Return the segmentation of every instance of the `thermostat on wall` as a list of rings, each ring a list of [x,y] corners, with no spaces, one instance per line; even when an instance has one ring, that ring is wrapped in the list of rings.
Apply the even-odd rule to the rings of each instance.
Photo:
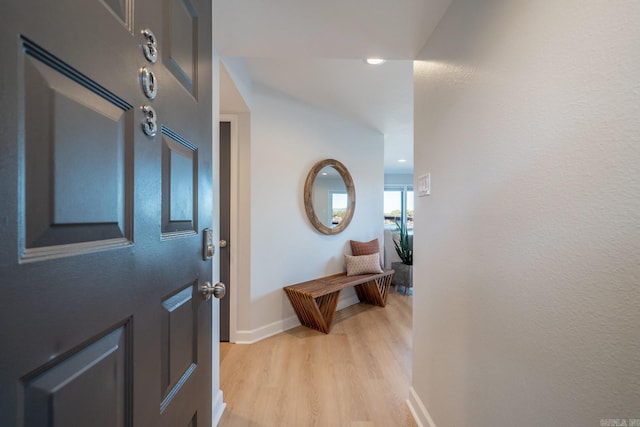
[[[431,191],[431,180],[430,173],[417,177],[417,187],[418,195],[419,197],[426,196],[430,195]]]

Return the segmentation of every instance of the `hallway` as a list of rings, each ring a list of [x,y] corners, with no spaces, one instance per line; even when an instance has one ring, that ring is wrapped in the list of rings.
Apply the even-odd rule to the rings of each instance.
[[[326,335],[301,326],[251,345],[240,345],[221,343],[221,386],[227,407],[220,423],[220,427],[260,427],[335,426],[356,427],[416,426],[406,405],[411,377],[411,343],[412,297],[400,294],[392,288],[386,308],[357,304],[338,311],[330,334]]]

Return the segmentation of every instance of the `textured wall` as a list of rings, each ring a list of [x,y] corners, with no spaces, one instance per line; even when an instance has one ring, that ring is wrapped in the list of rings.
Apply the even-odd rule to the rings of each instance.
[[[414,328],[413,388],[438,427],[483,426],[595,426],[610,418],[640,418],[640,26],[640,1],[566,0],[531,2],[455,0],[415,63],[415,175],[432,172],[432,196],[416,199],[414,290]]]

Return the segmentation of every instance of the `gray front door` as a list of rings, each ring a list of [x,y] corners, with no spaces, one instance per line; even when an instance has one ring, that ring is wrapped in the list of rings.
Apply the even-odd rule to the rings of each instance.
[[[199,286],[212,278],[211,261],[202,260],[202,229],[212,226],[211,135],[211,3],[205,0],[3,0],[0,23],[0,426],[100,427],[125,426],[197,427],[211,425],[211,330],[211,303],[199,296]]]

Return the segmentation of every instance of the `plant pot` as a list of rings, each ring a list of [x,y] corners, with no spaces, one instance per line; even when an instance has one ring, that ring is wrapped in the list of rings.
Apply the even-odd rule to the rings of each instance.
[[[405,264],[401,262],[392,262],[391,267],[395,272],[392,279],[392,285],[395,285],[398,291],[402,290],[406,293],[412,293],[413,279],[413,266]]]

